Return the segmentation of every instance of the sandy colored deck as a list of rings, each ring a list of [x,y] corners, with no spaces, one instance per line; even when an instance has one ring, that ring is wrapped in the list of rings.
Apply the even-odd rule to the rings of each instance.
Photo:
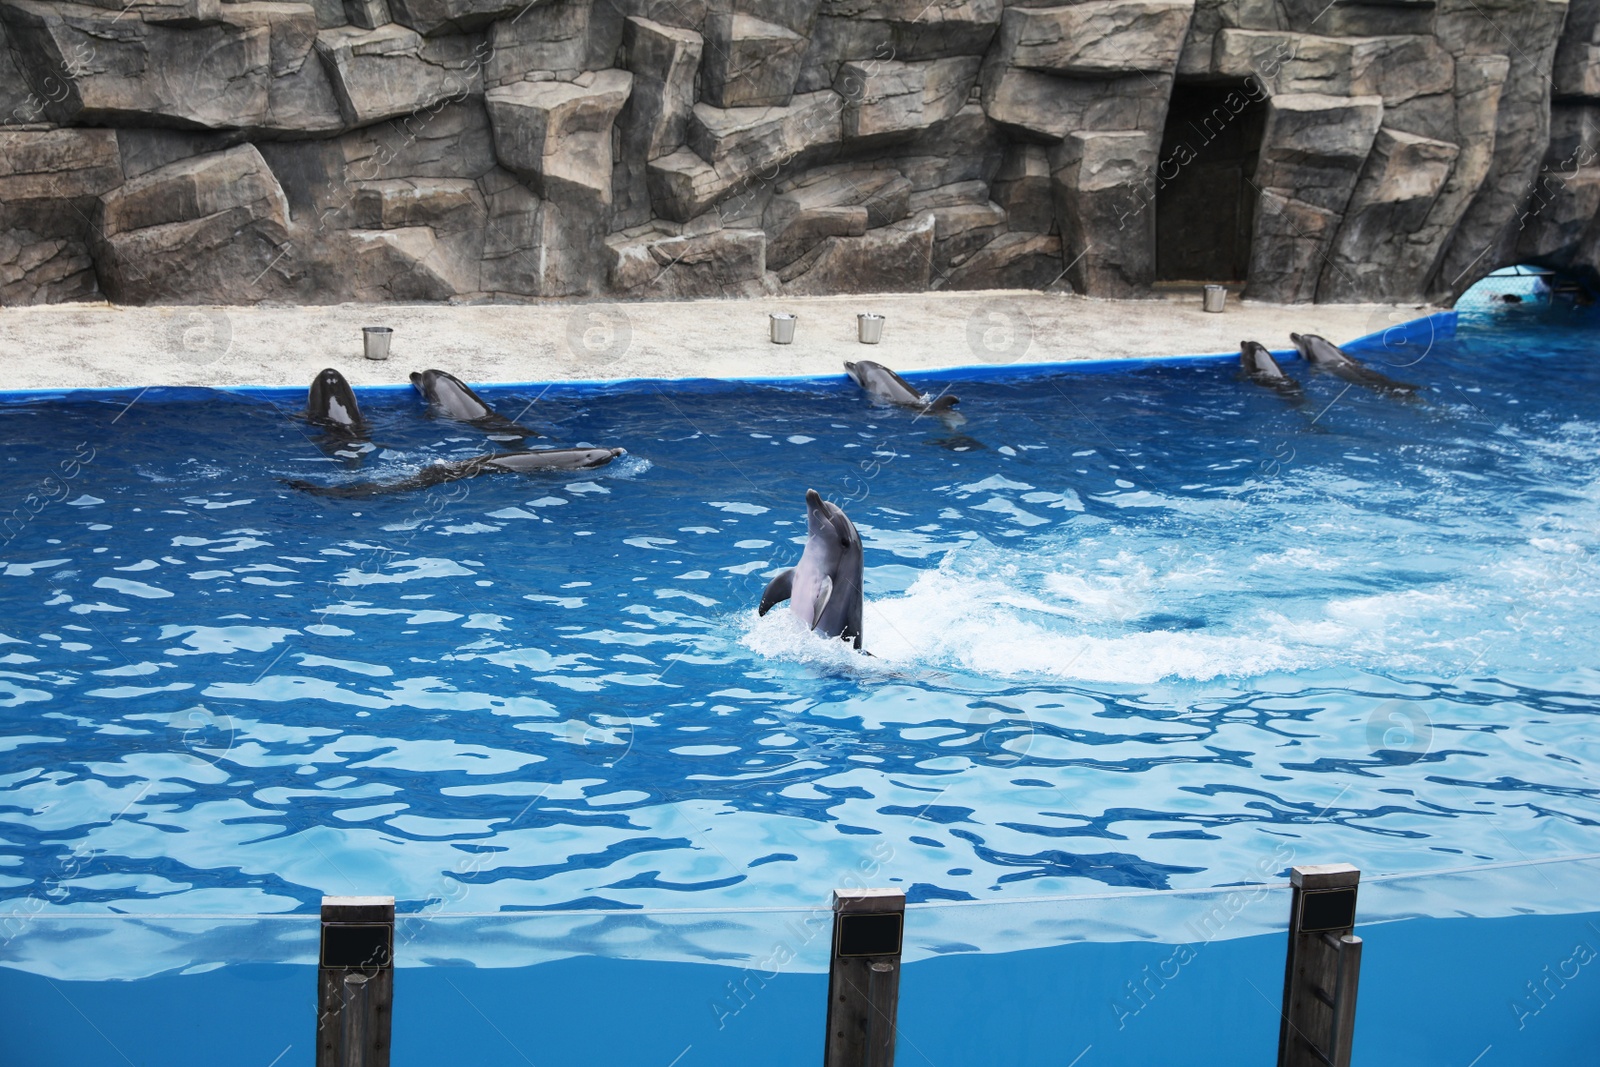
[[[1289,348],[1289,331],[1320,333],[1339,343],[1439,309],[1420,307],[1255,304],[1233,298],[1222,315],[1201,312],[1198,293],[1142,301],[1112,301],[1026,291],[990,291],[648,303],[549,303],[529,305],[347,305],[328,307],[133,308],[86,304],[0,309],[0,389],[168,386],[306,385],[322,366],[336,366],[356,385],[401,384],[410,371],[437,366],[473,383],[613,378],[754,377],[840,373],[843,360],[871,358],[900,370],[992,364],[1235,352],[1241,339],[1255,339],[1274,349]],[[360,327],[393,326],[392,356],[386,363],[363,359]],[[768,341],[768,312],[789,311],[799,316],[794,344],[780,347]],[[859,310],[886,315],[882,344],[866,347],[855,340]]]

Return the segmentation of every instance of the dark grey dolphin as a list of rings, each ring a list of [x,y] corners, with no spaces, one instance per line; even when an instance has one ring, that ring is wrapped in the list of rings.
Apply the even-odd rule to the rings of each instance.
[[[360,411],[352,389],[341,373],[328,367],[320,372],[310,385],[305,416],[308,422],[330,433],[352,440],[365,439],[368,433],[368,425]]]
[[[775,605],[789,599],[792,611],[810,630],[826,637],[839,637],[853,641],[853,647],[860,651],[862,644],[864,558],[859,533],[843,511],[835,505],[823,500],[813,488],[806,493],[808,537],[799,563],[775,576],[764,591],[757,613],[763,616]]]
[[[1395,380],[1368,368],[1351,358],[1337,346],[1318,335],[1290,333],[1291,339],[1304,358],[1314,367],[1327,371],[1349,382],[1377,390],[1407,396],[1414,395],[1418,389],[1416,385]]]
[[[951,409],[960,401],[948,393],[933,398],[918,390],[890,368],[876,362],[864,360],[857,362],[845,362],[844,367],[849,377],[876,399],[924,414],[936,414],[949,427],[960,424],[965,419]]]
[[[405,478],[390,482],[367,482],[336,485],[319,485],[301,480],[288,480],[291,487],[320,496],[355,498],[405,491],[447,483],[488,473],[593,469],[605,465],[624,453],[622,448],[574,448],[536,450],[482,455],[459,461],[431,465]]]
[[[1241,371],[1248,380],[1273,389],[1288,399],[1303,400],[1303,393],[1299,384],[1285,373],[1265,346],[1253,341],[1240,341],[1240,357]]]
[[[451,374],[437,369],[430,369],[422,372],[412,372],[409,377],[414,387],[427,401],[433,415],[467,423],[492,434],[505,434],[517,436],[540,436],[536,432],[521,426],[497,414],[470,388]]]

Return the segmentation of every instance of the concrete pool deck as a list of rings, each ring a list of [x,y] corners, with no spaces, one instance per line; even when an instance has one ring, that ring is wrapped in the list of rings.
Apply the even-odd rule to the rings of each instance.
[[[1033,291],[986,291],[641,303],[565,303],[470,305],[341,305],[321,307],[124,307],[88,303],[0,309],[0,364],[6,389],[169,386],[305,386],[323,366],[338,367],[354,385],[405,384],[408,372],[436,366],[475,383],[629,378],[752,377],[837,374],[846,359],[871,358],[903,371],[946,367],[1237,352],[1240,339],[1258,340],[1274,350],[1290,348],[1289,331],[1318,333],[1341,343],[1441,309],[1414,305],[1272,305],[1239,300],[1231,294],[1224,314],[1204,313],[1196,291],[1147,300],[1116,301]],[[362,358],[362,326],[383,325],[394,328],[391,357],[385,363]],[[778,310],[798,315],[794,344],[779,347],[768,340],[768,314]],[[864,310],[887,316],[880,345],[858,344],[856,314]]]

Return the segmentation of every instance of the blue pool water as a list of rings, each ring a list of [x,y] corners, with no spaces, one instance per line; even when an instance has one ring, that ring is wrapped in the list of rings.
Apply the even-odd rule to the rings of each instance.
[[[1412,403],[1308,374],[1302,407],[1238,379],[1227,361],[1070,368],[953,380],[969,422],[956,430],[869,402],[845,380],[731,386],[702,383],[488,389],[489,399],[561,443],[624,444],[630,455],[599,472],[480,478],[410,494],[337,501],[294,492],[284,479],[370,480],[494,448],[475,429],[428,420],[409,390],[363,395],[378,446],[356,466],[315,446],[289,392],[168,391],[8,397],[0,408],[8,487],[48,486],[1,550],[0,896],[69,912],[310,913],[323,893],[388,892],[409,910],[713,908],[813,904],[856,868],[920,901],[980,900],[1263,882],[1295,863],[1345,860],[1376,874],[1593,852],[1600,801],[1596,736],[1600,387],[1590,322],[1529,306],[1368,352],[1375,365],[1426,388]],[[867,551],[866,658],[800,632],[787,613],[753,614],[768,575],[798,557],[808,485],[845,507]]]
[[[1598,861],[1597,836],[1596,642],[1600,637],[1600,391],[1592,319],[1530,290],[1524,305],[1486,305],[1369,340],[1363,358],[1424,390],[1414,403],[1285,366],[1307,386],[1301,405],[1239,380],[1228,360],[980,370],[926,377],[963,397],[959,428],[872,405],[847,381],[635,383],[485,389],[492,402],[563,444],[625,444],[630,455],[599,472],[479,478],[409,494],[343,501],[300,494],[284,482],[381,480],[497,447],[474,429],[428,420],[409,390],[363,394],[376,447],[331,456],[294,416],[303,393],[160,390],[0,397],[10,516],[0,518],[0,1064],[212,1064],[221,1046],[235,1062],[297,1067],[311,1063],[316,905],[322,894],[383,893],[398,897],[395,1064],[812,1064],[820,1052],[829,890],[861,883],[904,887],[909,899],[898,1055],[902,1064],[1145,1063],[1182,1049],[1193,1064],[1267,1062],[1275,1046],[1289,865],[1346,860],[1362,867],[1363,973],[1356,1056],[1363,1065],[1591,1063],[1600,1031]],[[753,614],[768,575],[798,558],[808,486],[846,508],[867,544],[866,658],[801,632],[787,613]]]

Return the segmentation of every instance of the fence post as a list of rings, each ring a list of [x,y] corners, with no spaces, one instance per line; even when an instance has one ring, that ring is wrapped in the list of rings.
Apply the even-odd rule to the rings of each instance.
[[[869,889],[853,891],[835,889],[833,907],[835,914],[829,980],[826,1041],[824,1067],[893,1067],[905,899],[899,889]]]
[[[1350,1067],[1362,945],[1361,939],[1353,935],[1360,871],[1349,864],[1296,866],[1291,869],[1292,895],[1278,1060],[1278,1067]]]
[[[366,897],[323,897],[321,909],[321,932],[318,974],[318,1010],[315,1067],[389,1067],[393,978],[394,897]]]

